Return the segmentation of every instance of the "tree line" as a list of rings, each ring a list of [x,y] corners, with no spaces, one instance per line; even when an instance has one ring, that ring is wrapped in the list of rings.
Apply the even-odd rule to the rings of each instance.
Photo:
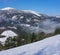
[[[6,39],[4,46],[0,41],[0,51],[3,50],[9,49],[12,48],[23,45],[35,42],[43,39],[57,34],[60,34],[60,29],[56,29],[54,33],[46,34],[43,32],[42,32],[38,34],[33,33],[31,34],[32,33],[27,33],[27,32],[23,35],[19,34],[19,35],[12,38],[12,37],[7,38],[7,41]]]

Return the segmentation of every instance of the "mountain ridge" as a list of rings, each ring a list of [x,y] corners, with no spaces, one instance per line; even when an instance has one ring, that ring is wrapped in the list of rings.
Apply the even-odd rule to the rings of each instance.
[[[17,27],[22,27],[22,30],[30,32],[37,32],[35,33],[43,32],[47,33],[50,32],[48,33],[54,32],[55,29],[59,27],[60,27],[60,18],[52,16],[45,15],[35,11],[27,10],[23,11],[25,10],[18,10],[13,8],[9,8],[8,6],[8,10],[0,10],[0,27],[5,27],[7,30],[7,27],[11,26],[9,27],[16,27],[18,29]],[[6,7],[5,9],[7,9]],[[54,25],[54,26],[53,27],[53,25]],[[50,29],[50,30],[49,31],[49,29]]]

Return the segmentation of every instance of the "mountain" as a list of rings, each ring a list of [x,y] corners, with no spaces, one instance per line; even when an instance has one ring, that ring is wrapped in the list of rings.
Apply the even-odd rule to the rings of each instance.
[[[57,17],[57,16],[49,16],[44,14],[41,14],[42,13],[36,12],[36,11],[32,11],[32,10],[18,10],[10,7],[6,7],[6,8],[0,9],[0,29],[3,27],[4,27],[4,29],[11,29],[11,30],[14,30],[18,32],[18,31],[22,31],[22,32],[24,31],[27,32],[28,31],[28,32],[35,32],[35,33],[39,33],[39,32],[51,33],[54,32],[56,28],[60,28],[60,17]],[[19,29],[19,30],[18,29]],[[18,31],[17,31],[18,30]]]
[[[0,52],[0,55],[60,55],[60,35],[56,35],[51,37],[50,37],[40,41],[33,43],[22,46],[11,49],[3,51]]]
[[[11,10],[15,8],[7,7],[0,10]]]

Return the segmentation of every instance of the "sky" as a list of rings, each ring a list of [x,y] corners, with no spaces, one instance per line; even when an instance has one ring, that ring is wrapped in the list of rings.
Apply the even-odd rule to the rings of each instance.
[[[52,15],[60,15],[60,0],[0,0],[0,9],[7,7],[10,7],[15,8],[21,10],[33,10],[39,12],[43,14]]]

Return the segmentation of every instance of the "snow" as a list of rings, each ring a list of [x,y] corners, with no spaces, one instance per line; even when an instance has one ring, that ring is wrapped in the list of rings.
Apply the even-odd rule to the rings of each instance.
[[[15,26],[11,27],[12,26],[8,26],[8,28],[15,29],[17,29]]]
[[[1,35],[8,36],[17,36],[17,34],[10,30],[8,30],[4,31]]]
[[[6,29],[4,26],[2,27],[0,27],[0,29]]]
[[[5,38],[0,38],[0,42],[4,45],[6,40],[8,37],[3,37]]]
[[[34,21],[39,22],[41,20],[34,19]]]
[[[23,19],[24,17],[25,16],[21,16],[20,19]]]
[[[23,10],[23,11],[28,13],[32,13],[38,16],[41,16],[39,13],[31,10]]]
[[[30,25],[28,24],[20,24],[21,26],[30,27]]]
[[[56,17],[56,18],[60,18],[60,15],[59,15],[57,16]]]
[[[13,9],[15,8],[7,7],[0,10],[8,10]]]
[[[38,16],[41,16],[39,13],[31,10],[22,10],[27,13],[32,13]],[[1,10],[10,10],[14,9],[14,10],[16,9],[9,7],[4,8],[0,9]]]
[[[32,21],[30,19],[26,19],[27,23],[28,22]]]
[[[16,15],[12,17],[12,20],[17,20],[17,16]]]
[[[60,55],[60,35],[56,35],[49,38],[47,38],[43,40],[33,43],[22,46],[11,49],[3,51],[0,52],[0,55]]]
[[[8,37],[12,37],[13,38],[15,36],[17,36],[17,34],[10,30],[8,30],[4,31],[1,35],[2,36],[6,36],[2,38],[0,38],[0,40],[2,43],[3,45]]]

